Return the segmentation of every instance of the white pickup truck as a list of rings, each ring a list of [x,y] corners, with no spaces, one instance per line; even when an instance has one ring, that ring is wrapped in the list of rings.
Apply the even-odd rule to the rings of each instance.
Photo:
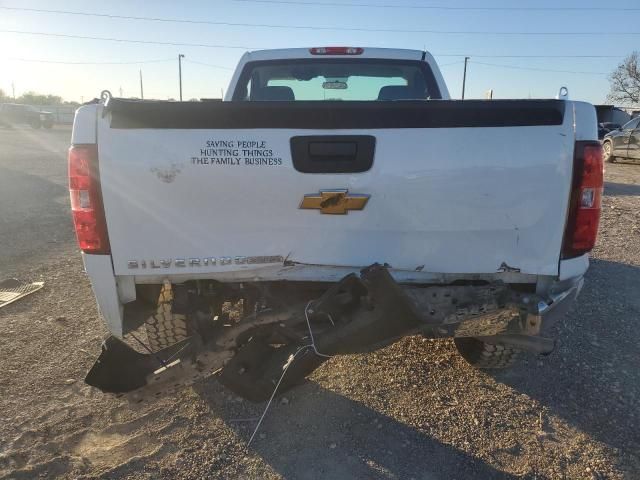
[[[111,334],[85,381],[107,392],[126,394],[140,400],[217,371],[224,385],[250,400],[268,399],[279,379],[281,392],[295,384],[330,356],[376,349],[408,334],[452,338],[466,361],[480,368],[508,366],[519,351],[549,353],[555,344],[547,331],[579,294],[597,232],[603,183],[603,167],[594,106],[567,100],[452,100],[432,55],[421,51],[369,48],[329,47],[248,52],[242,57],[223,101],[181,102],[126,100],[107,94],[76,112],[69,158],[71,205],[78,241],[101,313]]]

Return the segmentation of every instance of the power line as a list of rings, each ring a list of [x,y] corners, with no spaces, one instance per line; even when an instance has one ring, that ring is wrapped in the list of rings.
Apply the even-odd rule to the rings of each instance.
[[[525,58],[532,59],[544,59],[553,58],[557,59],[570,58],[596,59],[619,58],[624,58],[624,55],[488,55],[466,54],[438,54],[432,52],[432,55],[439,57],[460,57],[464,58],[466,56],[480,58],[502,58],[525,59]]]
[[[79,61],[58,61],[52,60],[32,59],[9,57],[6,60],[23,62],[52,64],[75,65],[131,65],[166,62],[175,60],[173,59],[143,60],[137,61],[130,61],[124,62],[120,61],[112,62],[109,61],[105,62],[97,62],[89,61],[91,62]]]
[[[199,65],[206,66],[214,68],[230,70],[234,70],[234,68],[232,67],[223,66],[211,64],[203,62],[191,60],[192,59],[186,59],[186,57],[183,61],[187,63],[197,64]]]
[[[613,35],[617,36],[640,35],[640,32],[623,32],[617,31],[609,32],[593,31],[571,32],[543,32],[537,31],[525,32],[503,31],[476,31],[452,30],[410,29],[404,28],[400,29],[368,27],[343,27],[335,26],[295,25],[251,23],[240,23],[216,21],[187,19],[177,19],[162,17],[149,17],[74,11],[0,6],[0,9],[41,13],[73,15],[117,19],[174,23],[189,24],[197,24],[240,27],[258,28],[296,29],[322,31],[346,31],[400,33],[414,33],[448,35],[493,35],[516,36],[594,36]]]
[[[131,61],[123,62],[119,61],[113,62],[108,61],[104,62],[68,61],[63,61],[49,60],[9,57],[5,60],[33,63],[72,65],[131,65],[155,63],[172,62],[176,59],[166,59]],[[560,73],[582,74],[601,75],[608,75],[608,73],[600,72],[547,69],[532,67],[526,67],[473,61],[473,64],[479,65],[513,69]],[[220,69],[229,70],[235,70],[231,67],[218,65],[184,58],[183,62],[194,64]],[[443,68],[456,65],[460,65],[464,61],[457,61],[452,63],[438,64],[438,68]]]
[[[463,11],[467,10],[488,11],[597,11],[599,12],[604,11],[608,12],[615,11],[640,11],[640,8],[632,7],[573,7],[495,7],[477,6],[466,7],[425,5],[389,4],[355,3],[321,2],[308,2],[289,0],[233,0],[237,2],[253,3],[276,4],[282,4],[302,6],[319,6],[342,7],[394,8],[440,10],[446,10]]]
[[[5,60],[33,63],[72,65],[131,65],[168,62],[172,62],[176,59],[167,59],[147,60],[120,62],[122,61],[110,62],[111,61],[101,62],[69,61],[62,61],[9,57]],[[608,73],[600,72],[547,69],[532,67],[526,67],[473,61],[473,64],[479,65],[513,69],[561,73],[581,74],[604,75],[608,75]],[[184,62],[220,69],[231,70],[235,69],[232,67],[217,65],[189,59],[183,59]],[[452,63],[438,64],[438,68],[443,68],[456,65],[460,65],[464,61],[457,61]]]
[[[455,61],[457,62],[453,62],[445,64],[438,64],[438,67],[441,68],[442,68],[455,65],[461,64],[464,62],[462,61]]]
[[[167,62],[174,62],[175,58],[165,59],[132,61],[117,61],[113,62],[109,61],[102,62],[84,61],[61,61],[51,60],[33,59],[10,57],[8,57],[4,60],[35,63],[53,64],[72,65],[132,65]],[[183,59],[184,62],[216,68],[230,70],[235,70],[231,67],[218,65],[192,60]]]
[[[475,65],[479,65],[497,67],[512,69],[527,70],[545,72],[563,73],[578,74],[604,75],[608,75],[608,73],[599,72],[581,71],[560,70],[552,69],[546,69],[531,67],[525,67],[509,65],[487,63],[483,62],[471,61]]]
[[[44,36],[63,38],[68,38],[94,40],[143,44],[150,44],[176,46],[202,47],[209,48],[218,48],[239,49],[248,50],[253,47],[230,45],[206,44],[192,43],[167,42],[144,40],[125,39],[108,37],[99,37],[65,34],[41,32],[36,32],[0,29],[0,33],[9,33]]]
[[[56,33],[10,30],[0,29],[0,33],[11,33],[29,35],[44,36],[62,38],[85,39],[90,40],[120,42],[140,44],[147,44],[194,47],[213,48],[221,48],[250,50],[256,48],[246,46],[196,43],[168,42],[145,40],[126,39],[110,37],[98,37]],[[543,59],[552,58],[574,58],[595,59],[618,58],[624,58],[624,55],[498,55],[466,54],[446,54],[432,53],[433,55],[441,57],[459,57],[463,58],[467,56],[479,58],[539,58]]]

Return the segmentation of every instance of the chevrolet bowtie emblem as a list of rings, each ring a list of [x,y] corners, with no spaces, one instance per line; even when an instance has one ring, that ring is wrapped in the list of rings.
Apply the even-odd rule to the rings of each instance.
[[[347,190],[323,190],[318,194],[309,194],[304,196],[299,208],[304,209],[319,209],[322,214],[347,214],[349,210],[363,210],[369,199],[369,195],[349,194]]]

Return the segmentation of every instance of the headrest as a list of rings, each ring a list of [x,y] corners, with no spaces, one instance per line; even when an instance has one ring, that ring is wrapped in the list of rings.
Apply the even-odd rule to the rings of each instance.
[[[424,96],[419,94],[413,89],[407,86],[384,86],[379,90],[378,100],[390,101],[397,100],[423,100]]]
[[[251,101],[294,101],[295,97],[292,88],[285,86],[268,86],[252,90],[251,95]]]

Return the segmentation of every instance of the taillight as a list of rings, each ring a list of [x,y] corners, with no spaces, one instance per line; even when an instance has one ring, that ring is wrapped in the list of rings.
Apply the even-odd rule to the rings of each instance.
[[[77,145],[70,147],[68,155],[68,167],[71,208],[77,240],[82,252],[93,254],[109,254],[110,250],[100,184],[98,166],[98,154],[96,145]]]
[[[358,47],[317,47],[313,48],[308,49],[312,55],[359,55],[363,53],[365,49]]]
[[[590,251],[595,246],[599,222],[604,181],[603,171],[604,169],[602,148],[599,142],[575,142],[573,181],[568,220],[565,233],[563,247],[563,258],[569,258],[579,256]]]

